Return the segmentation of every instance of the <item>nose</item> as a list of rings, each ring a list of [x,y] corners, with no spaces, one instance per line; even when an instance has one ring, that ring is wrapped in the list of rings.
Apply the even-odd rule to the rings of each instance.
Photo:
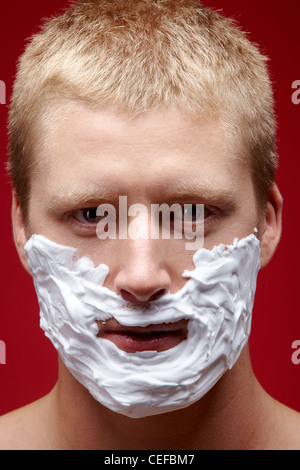
[[[128,241],[121,260],[119,260],[119,268],[114,280],[114,285],[115,291],[123,297],[127,301],[134,303],[144,303],[156,300],[171,290],[171,278],[163,258],[163,254],[156,241],[134,240]]]

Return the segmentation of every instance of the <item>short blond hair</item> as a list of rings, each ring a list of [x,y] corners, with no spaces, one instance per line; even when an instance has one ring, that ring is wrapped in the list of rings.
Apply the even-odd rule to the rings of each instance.
[[[204,117],[209,114],[218,115],[238,136],[245,152],[251,159],[254,185],[259,203],[264,204],[274,181],[277,162],[273,105],[273,95],[265,58],[232,21],[205,7],[198,0],[82,0],[71,6],[61,15],[48,20],[37,35],[32,38],[20,60],[11,103],[9,123],[10,149],[8,168],[25,218],[30,196],[30,175],[33,167],[34,125],[41,113],[46,112],[53,99],[79,101],[91,106],[112,106],[132,115],[161,107],[166,108],[180,108],[193,116]]]

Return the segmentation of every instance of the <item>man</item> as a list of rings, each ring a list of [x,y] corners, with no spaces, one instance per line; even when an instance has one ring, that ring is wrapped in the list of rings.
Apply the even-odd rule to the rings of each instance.
[[[15,449],[297,449],[299,415],[274,401],[261,389],[252,372],[246,342],[254,293],[259,239],[261,269],[271,260],[280,238],[282,199],[275,183],[276,157],[272,92],[263,57],[229,21],[192,0],[80,1],[63,15],[50,21],[28,46],[19,66],[10,115],[10,154],[9,169],[13,184],[13,216],[14,238],[22,264],[33,275],[41,309],[42,326],[58,350],[60,358],[58,383],[48,396],[0,419],[0,448]],[[122,195],[129,204],[149,209],[155,204],[204,207],[204,250],[199,250],[193,259],[182,238],[165,239],[149,237],[101,237],[99,207],[115,208]],[[203,345],[198,357],[207,367],[198,372],[188,358]],[[178,354],[178,371],[171,369]],[[194,227],[199,221],[192,217],[190,223]]]

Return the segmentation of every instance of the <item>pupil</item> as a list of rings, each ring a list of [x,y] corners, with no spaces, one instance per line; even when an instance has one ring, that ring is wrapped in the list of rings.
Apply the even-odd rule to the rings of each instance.
[[[88,221],[94,221],[97,217],[97,208],[89,208],[84,211],[84,218]]]
[[[188,214],[187,212],[188,219],[192,221],[196,221],[197,219],[197,215],[198,215],[197,211],[197,207],[196,204],[193,204],[192,206],[188,208]]]

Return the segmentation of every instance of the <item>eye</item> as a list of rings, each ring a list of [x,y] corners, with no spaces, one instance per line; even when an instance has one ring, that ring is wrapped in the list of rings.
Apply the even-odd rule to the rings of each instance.
[[[192,223],[198,222],[202,222],[209,213],[209,211],[205,206],[198,204],[185,204],[183,209],[184,219],[187,222],[194,222]]]
[[[80,222],[86,224],[96,224],[100,221],[102,217],[101,216],[97,216],[97,207],[93,207],[95,208],[89,208],[78,210],[73,212],[73,217]]]
[[[203,204],[184,204],[174,211],[174,216],[171,212],[172,229],[173,228],[175,238],[180,238],[183,233],[187,237],[196,233],[201,233],[204,229],[204,224],[208,218],[212,215],[212,211],[207,207]]]
[[[194,224],[197,223],[201,223],[206,219],[212,214],[212,211],[206,206],[202,204],[185,204],[182,208],[182,213],[183,219],[185,223],[190,223]]]

